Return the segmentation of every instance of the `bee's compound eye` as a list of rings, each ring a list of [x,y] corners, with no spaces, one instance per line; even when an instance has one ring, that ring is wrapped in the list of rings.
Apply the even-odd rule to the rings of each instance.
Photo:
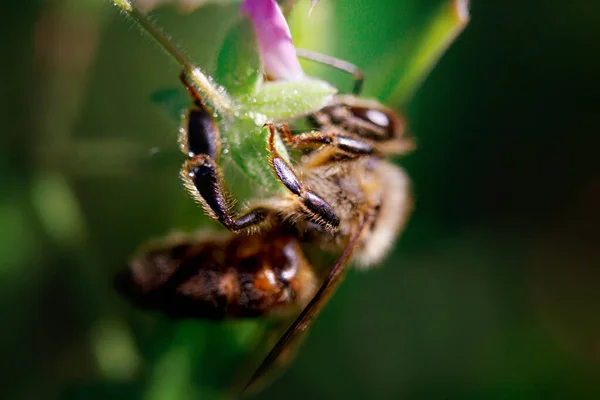
[[[390,121],[386,114],[378,110],[367,110],[365,113],[365,117],[370,121],[379,126],[387,128],[390,124]]]
[[[365,108],[353,107],[351,110],[355,116],[375,125],[388,131],[392,130],[392,123],[390,118],[385,112],[375,109],[369,108]]]

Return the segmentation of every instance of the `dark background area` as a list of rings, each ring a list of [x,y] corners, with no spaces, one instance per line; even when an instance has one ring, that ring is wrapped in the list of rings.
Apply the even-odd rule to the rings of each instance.
[[[405,110],[419,149],[401,162],[415,182],[416,210],[396,249],[381,266],[369,271],[353,271],[321,315],[291,367],[257,398],[550,399],[600,397],[600,163],[599,159],[600,3],[592,0],[501,1],[473,1],[471,23],[447,53]],[[176,147],[177,125],[149,99],[154,90],[177,85],[177,67],[107,2],[65,0],[8,2],[0,14],[0,41],[2,48],[0,106],[0,294],[3,397],[12,398],[108,398],[181,399],[217,397],[215,379],[231,370],[223,356],[235,343],[243,349],[249,327],[217,327],[194,321],[176,323],[132,309],[112,292],[111,279],[141,242],[174,229],[193,230],[204,220],[176,178],[180,160]],[[385,53],[402,1],[332,1],[341,16],[329,31],[338,55],[372,72],[378,45]],[[224,34],[235,17],[237,6],[208,6],[188,17],[193,23],[180,24],[177,13],[166,11],[159,22],[200,64],[210,70]],[[379,27],[361,25],[372,45],[350,41],[342,34],[366,19]],[[381,35],[390,26],[387,36],[369,37],[370,28]]]

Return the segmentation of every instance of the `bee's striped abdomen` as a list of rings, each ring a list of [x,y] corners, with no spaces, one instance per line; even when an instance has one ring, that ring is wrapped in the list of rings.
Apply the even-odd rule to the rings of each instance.
[[[119,289],[135,303],[141,306],[162,311],[171,317],[220,319],[225,318],[249,318],[284,312],[295,305],[303,306],[313,294],[315,285],[313,271],[306,260],[296,239],[290,236],[263,235],[243,235],[220,239],[185,237],[171,238],[143,250],[131,263],[129,270],[119,278]]]

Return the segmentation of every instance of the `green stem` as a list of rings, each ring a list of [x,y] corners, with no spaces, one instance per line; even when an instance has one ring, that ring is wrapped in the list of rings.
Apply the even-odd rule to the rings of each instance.
[[[113,3],[128,15],[132,20],[136,22],[141,29],[148,34],[180,65],[191,80],[217,111],[222,112],[230,112],[232,108],[231,101],[222,87],[215,85],[212,79],[202,72],[202,70],[191,62],[147,17],[144,13],[137,8],[131,0],[113,0]]]

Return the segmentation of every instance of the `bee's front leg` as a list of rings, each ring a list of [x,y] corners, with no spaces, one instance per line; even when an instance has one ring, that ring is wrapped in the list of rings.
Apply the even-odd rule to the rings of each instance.
[[[318,131],[294,135],[287,124],[283,124],[278,128],[283,133],[285,141],[294,147],[299,148],[317,148],[323,146],[327,146],[337,150],[337,152],[352,156],[371,155],[374,151],[373,147],[365,141],[351,136],[340,134],[335,131],[322,132]]]
[[[340,134],[334,130],[330,130],[326,132],[316,131],[294,135],[286,124],[282,124],[279,128],[286,142],[296,148],[313,149],[317,148],[304,163],[305,166],[311,168],[326,164],[341,157],[352,159],[372,155],[378,153],[371,144],[366,141],[356,137],[348,135]]]
[[[278,178],[286,187],[289,191],[300,199],[302,211],[314,222],[323,225],[333,231],[339,226],[340,221],[330,204],[317,194],[304,185],[288,162],[283,159],[277,151],[274,142],[276,131],[274,124],[267,124],[270,132],[269,139],[269,149],[271,153],[271,165]]]
[[[231,231],[240,231],[261,224],[268,216],[269,210],[262,208],[255,208],[241,216],[235,216],[224,185],[221,172],[217,163],[220,152],[220,134],[218,126],[211,113],[204,104],[201,96],[189,82],[183,72],[180,77],[186,87],[194,105],[188,111],[181,130],[179,139],[182,150],[188,157],[181,170],[181,176],[188,191],[210,217],[220,222]]]

